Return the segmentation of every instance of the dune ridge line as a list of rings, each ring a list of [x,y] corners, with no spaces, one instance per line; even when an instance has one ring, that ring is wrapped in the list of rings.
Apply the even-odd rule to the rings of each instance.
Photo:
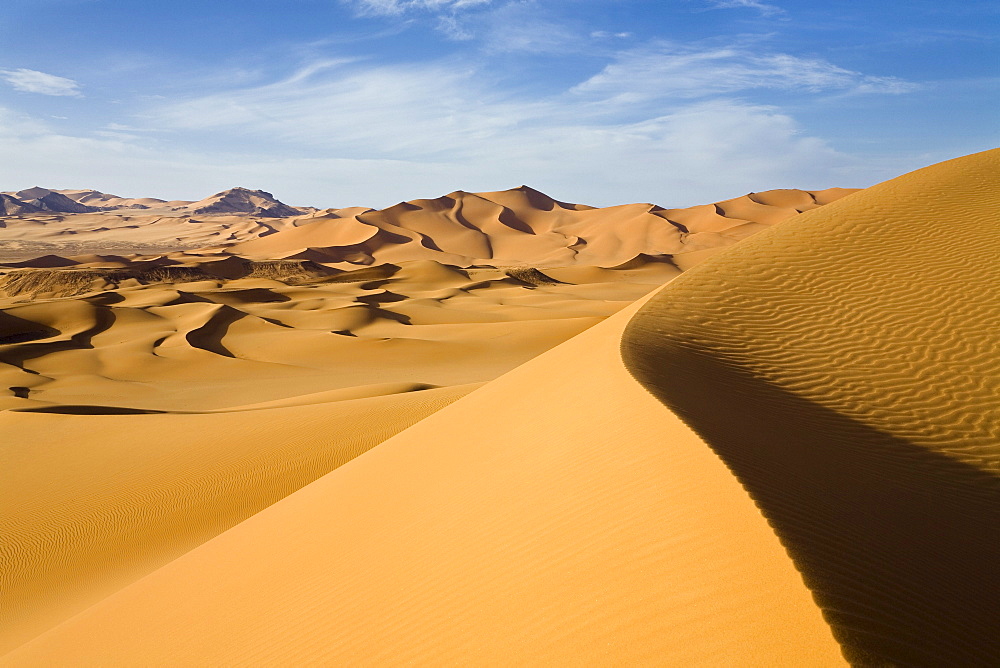
[[[622,342],[624,359],[637,379],[696,431],[726,462],[761,507],[804,576],[850,661],[859,665],[990,665],[1000,658],[1000,467],[1000,298],[1000,230],[995,213],[1000,205],[1000,149],[931,166],[876,186],[766,232],[682,276],[650,300],[629,324]]]

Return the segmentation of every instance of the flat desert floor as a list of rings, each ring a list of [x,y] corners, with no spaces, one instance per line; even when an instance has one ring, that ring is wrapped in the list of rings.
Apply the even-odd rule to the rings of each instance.
[[[772,190],[683,210],[638,203],[601,209],[556,201],[528,187],[404,202],[387,209],[298,209],[239,187],[196,202],[127,199],[85,190],[4,193],[0,254],[0,665],[680,665],[995,665],[1000,659],[1000,293],[1000,149],[940,163],[864,190]]]

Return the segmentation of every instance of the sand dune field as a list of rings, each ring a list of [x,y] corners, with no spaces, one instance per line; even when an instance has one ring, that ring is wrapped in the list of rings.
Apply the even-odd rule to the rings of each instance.
[[[0,342],[0,422],[8,435],[1,452],[12,472],[2,489],[4,531],[0,647],[11,649],[293,492],[457,398],[592,326],[741,237],[850,191],[774,191],[682,211],[637,204],[609,211],[561,203],[526,187],[504,192],[453,195],[399,205],[383,213],[362,208],[315,211],[293,209],[250,190],[234,189],[194,203],[118,198],[93,191],[24,191],[36,205],[75,210],[8,216],[5,227],[17,244],[84,235],[94,248],[133,244],[148,250],[170,234],[189,246],[212,242],[218,245],[155,255],[136,253],[47,255],[10,261],[1,279]],[[550,231],[569,225],[603,253],[596,264],[532,265],[562,245],[562,257],[572,259],[582,236]],[[374,239],[369,255],[354,257],[357,238]],[[628,235],[629,223],[656,230],[660,236]],[[513,248],[502,263],[492,256],[501,248]],[[260,215],[265,206],[285,217]],[[370,230],[352,238],[354,226]]]
[[[672,665],[681,666],[992,665],[1000,660],[1000,364],[1000,149],[934,165],[864,190],[771,190],[685,210],[638,204],[600,209],[557,201],[528,187],[404,202],[384,210],[291,208],[263,192],[235,188],[194,203],[130,199],[81,190],[8,192],[0,244],[0,427],[0,666],[214,665]]]

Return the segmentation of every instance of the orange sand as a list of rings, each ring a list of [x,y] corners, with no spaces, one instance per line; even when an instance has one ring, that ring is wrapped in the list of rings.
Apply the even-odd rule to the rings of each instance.
[[[1,581],[9,591],[3,665],[846,665],[989,665],[1000,655],[996,629],[1000,540],[997,271],[1000,150],[932,166],[863,191],[771,191],[678,211],[638,204],[602,210],[557,202],[527,188],[406,202],[386,210],[326,210],[283,219],[280,230],[164,257],[173,274],[139,272],[140,257],[69,258],[70,270],[5,277],[3,380],[21,388],[6,398],[0,428],[24,434],[23,442],[0,448],[14,475],[0,523],[18,542],[3,544]]]

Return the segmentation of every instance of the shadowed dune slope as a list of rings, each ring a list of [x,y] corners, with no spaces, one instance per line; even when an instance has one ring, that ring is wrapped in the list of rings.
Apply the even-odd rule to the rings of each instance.
[[[0,652],[11,649],[222,532],[467,393],[471,386],[409,391],[399,387],[369,389],[401,393],[355,399],[336,392],[268,405],[247,407],[240,411],[194,414],[105,415],[0,412],[0,432],[19,436],[0,443],[0,462],[5,472],[0,494]]]
[[[625,360],[641,382],[696,430],[732,469],[763,510],[804,575],[849,659],[861,665],[998,665],[1000,655],[1000,339],[1000,149],[931,166],[874,187],[764,233],[684,275],[654,297],[630,324],[623,342]]]
[[[618,353],[622,331],[638,304],[499,378],[3,658],[3,665],[495,665],[844,665],[839,649],[789,558],[751,499],[710,449],[630,376]]]

